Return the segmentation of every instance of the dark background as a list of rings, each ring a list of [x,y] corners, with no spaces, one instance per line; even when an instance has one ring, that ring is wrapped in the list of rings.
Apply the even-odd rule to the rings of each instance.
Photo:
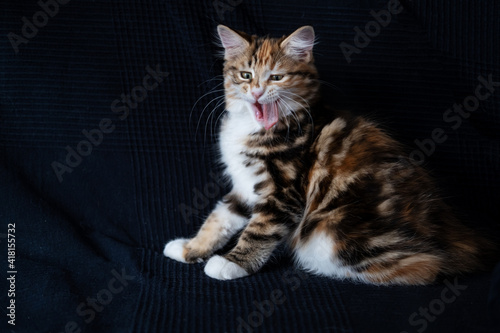
[[[362,0],[268,2],[244,0],[196,1],[70,1],[40,20],[38,32],[15,49],[9,39],[15,34],[23,39],[23,16],[31,23],[41,8],[37,1],[1,1],[0,12],[0,240],[2,269],[7,276],[7,224],[16,223],[16,327],[7,326],[7,315],[1,319],[1,332],[237,332],[313,332],[416,332],[425,328],[425,332],[491,332],[498,321],[500,271],[456,278],[466,289],[443,309],[437,307],[447,284],[442,281],[427,287],[375,287],[317,277],[294,270],[290,258],[280,252],[260,273],[240,280],[221,282],[205,277],[202,265],[185,265],[164,258],[161,253],[167,240],[193,235],[227,186],[216,179],[220,172],[215,146],[218,119],[223,107],[216,109],[222,62],[216,57],[215,28],[220,23],[251,33],[282,36],[305,24],[313,25],[318,38],[314,58],[332,104],[369,116],[408,146],[409,153],[418,148],[414,140],[430,139],[433,129],[442,128],[447,137],[425,161],[441,186],[445,197],[460,212],[467,224],[495,236],[500,224],[500,86],[455,130],[442,119],[446,110],[474,95],[479,75],[500,82],[500,3],[494,0],[442,1],[424,0],[402,1],[405,11],[394,16],[348,64],[339,46],[343,42],[353,45],[356,25],[362,30],[373,18],[369,13],[387,9],[388,1]],[[64,162],[68,152],[86,138],[81,131],[97,129],[102,119],[110,119],[115,129],[103,134],[99,144],[59,181],[51,164]],[[123,119],[111,110],[113,102],[141,86],[148,67],[170,73]],[[426,319],[412,314],[432,305],[439,314]],[[1,306],[5,310],[9,300],[2,283]],[[121,282],[115,277],[123,273],[129,278]],[[273,295],[278,304],[269,307]]]

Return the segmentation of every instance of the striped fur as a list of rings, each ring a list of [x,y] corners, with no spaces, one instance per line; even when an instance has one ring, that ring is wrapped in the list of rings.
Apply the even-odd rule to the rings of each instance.
[[[433,181],[421,167],[412,164],[399,144],[370,121],[341,112],[334,111],[323,105],[319,96],[319,81],[312,55],[314,33],[312,27],[302,27],[289,36],[277,39],[252,36],[219,25],[218,31],[225,49],[224,80],[227,113],[222,122],[220,136],[221,157],[234,188],[217,206],[194,238],[171,241],[165,248],[164,255],[185,262],[195,262],[210,258],[204,270],[209,276],[219,279],[233,279],[257,272],[281,242],[289,244],[299,266],[317,274],[375,284],[425,284],[433,282],[440,275],[465,273],[484,268],[483,257],[493,246],[457,221],[450,209],[440,198]],[[223,256],[213,256],[214,252],[226,245],[229,239],[243,229],[236,246]]]

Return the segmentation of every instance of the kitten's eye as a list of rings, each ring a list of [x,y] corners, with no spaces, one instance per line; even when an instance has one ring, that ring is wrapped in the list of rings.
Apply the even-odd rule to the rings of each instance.
[[[285,76],[283,75],[271,75],[270,78],[270,80],[275,81],[279,81]]]
[[[248,72],[240,72],[241,77],[246,80],[252,79],[252,73]]]

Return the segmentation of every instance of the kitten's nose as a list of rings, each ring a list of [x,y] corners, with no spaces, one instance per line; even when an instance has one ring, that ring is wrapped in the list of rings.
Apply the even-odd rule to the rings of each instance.
[[[261,89],[257,90],[253,90],[252,92],[252,96],[253,95],[256,101],[263,95],[263,90],[259,90]]]

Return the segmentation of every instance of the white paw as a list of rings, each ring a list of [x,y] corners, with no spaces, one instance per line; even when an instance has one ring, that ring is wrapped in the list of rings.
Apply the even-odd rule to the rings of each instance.
[[[184,245],[190,240],[188,239],[180,238],[171,241],[167,243],[165,247],[163,252],[164,256],[171,258],[180,262],[187,263],[184,257],[185,250]]]
[[[216,255],[209,259],[206,265],[204,270],[207,275],[212,278],[220,280],[229,280],[243,277],[249,275],[245,270],[235,263],[228,260],[223,257]]]

